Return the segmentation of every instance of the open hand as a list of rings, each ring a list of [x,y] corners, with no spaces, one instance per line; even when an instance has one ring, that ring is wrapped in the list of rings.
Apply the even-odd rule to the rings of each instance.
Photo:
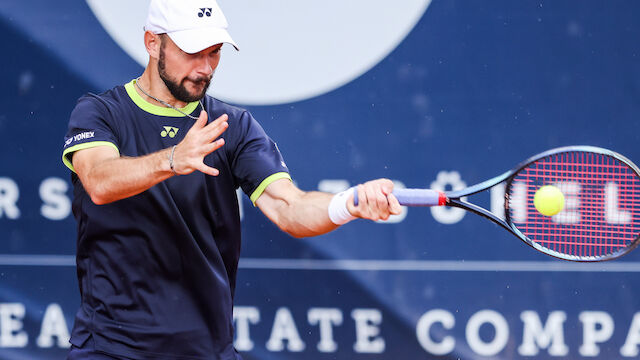
[[[173,158],[174,164],[174,171],[180,175],[185,175],[197,170],[209,175],[216,176],[219,174],[219,170],[215,168],[208,166],[204,163],[204,157],[223,146],[225,142],[223,138],[216,140],[228,127],[228,115],[224,114],[211,123],[207,124],[208,117],[207,112],[203,110],[199,117],[180,143],[176,147]]]

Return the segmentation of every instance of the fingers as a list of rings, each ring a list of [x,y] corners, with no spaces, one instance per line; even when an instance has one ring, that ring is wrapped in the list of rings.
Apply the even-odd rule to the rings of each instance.
[[[208,117],[206,111],[202,111],[200,115],[192,127],[188,132],[195,133],[202,133],[206,137],[213,139],[217,138],[223,132],[228,128],[228,115],[224,114],[219,117],[215,120],[208,124],[207,125]]]
[[[218,176],[220,172],[219,171],[218,169],[211,167],[208,166],[203,163],[202,163],[198,170],[205,174],[212,176]]]
[[[228,115],[224,114],[208,124],[206,124],[206,112],[203,111],[192,127],[189,131],[192,137],[199,139],[199,141],[210,142],[219,137],[228,127]]]
[[[222,138],[220,138],[212,143],[205,145],[204,152],[205,155],[209,154],[223,146],[225,144],[225,140]]]
[[[393,191],[394,185],[392,181],[387,179],[381,179],[381,188],[383,192],[386,196],[389,208],[390,213],[394,215],[398,215],[402,212],[402,208],[397,198],[393,195]]]
[[[365,186],[365,193],[371,214],[375,217],[384,217],[385,209],[387,207],[387,203],[386,196],[382,192],[379,183],[374,183],[369,186]]]
[[[228,120],[228,116],[227,114],[223,114],[209,124],[208,125],[208,126],[214,124],[218,124],[222,122],[227,122]]]
[[[198,118],[194,124],[193,127],[199,128],[203,128],[207,123],[208,119],[208,115],[206,111],[202,110]]]
[[[182,140],[178,145],[174,158],[178,174],[188,174],[196,170],[201,171],[206,174],[216,176],[220,173],[218,170],[204,164],[204,158],[211,153],[223,146],[226,142],[220,136],[228,127],[228,117],[225,113],[207,125],[208,117],[206,111],[202,111],[198,118]]]
[[[393,183],[387,179],[379,179],[362,184],[357,187],[359,202],[358,206],[354,208],[354,213],[359,217],[376,221],[379,220],[387,220],[390,215],[396,215],[401,213],[402,209],[396,197],[392,194],[393,190]]]
[[[389,204],[389,209],[392,215],[400,215],[402,212],[402,207],[397,199],[393,194],[389,194],[387,197]]]
[[[215,120],[205,126],[205,130],[210,133],[221,130],[224,131],[228,126],[228,116],[227,114],[223,114]],[[221,131],[220,134],[222,133]]]
[[[207,155],[220,148],[225,144],[225,140],[221,138],[211,143],[206,144],[202,144],[199,149],[196,149],[196,152],[190,155],[188,153],[183,160],[186,169],[186,173],[190,173],[194,170],[198,170],[206,174],[210,175],[215,176],[219,175],[219,170],[205,165],[204,160]]]

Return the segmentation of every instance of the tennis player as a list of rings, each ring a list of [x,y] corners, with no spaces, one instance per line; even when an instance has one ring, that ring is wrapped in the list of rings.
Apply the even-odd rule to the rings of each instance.
[[[307,237],[326,233],[355,218],[378,220],[400,213],[400,206],[392,194],[393,184],[384,178],[358,185],[359,206],[353,206],[353,190],[334,195],[317,192],[303,192],[293,184],[282,156],[276,146],[249,112],[208,97],[206,93],[221,56],[223,43],[238,47],[227,31],[227,20],[214,0],[152,0],[144,33],[144,43],[151,59],[141,77],[98,95],[89,94],[80,98],[70,117],[63,153],[63,162],[71,170],[74,187],[73,212],[78,224],[77,271],[81,295],[81,306],[76,315],[68,359],[241,359],[233,347],[232,307],[240,248],[239,208],[235,190],[240,187],[266,216],[284,231],[296,237]]]

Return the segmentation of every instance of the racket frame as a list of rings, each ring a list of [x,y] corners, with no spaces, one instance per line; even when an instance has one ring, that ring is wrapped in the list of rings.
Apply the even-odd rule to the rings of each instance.
[[[610,150],[592,146],[569,146],[552,149],[526,159],[510,170],[498,176],[461,190],[444,192],[447,199],[446,206],[461,208],[474,213],[490,220],[513,234],[526,244],[543,253],[560,259],[579,262],[607,261],[617,258],[633,250],[640,242],[640,233],[631,244],[616,252],[601,256],[580,256],[561,253],[545,247],[533,241],[526,236],[516,227],[511,218],[509,208],[509,191],[517,174],[531,163],[555,154],[578,151],[594,153],[611,157],[625,164],[630,168],[640,177],[640,169],[627,158],[620,154]],[[489,189],[505,181],[504,210],[504,220],[486,209],[462,199],[463,198]]]

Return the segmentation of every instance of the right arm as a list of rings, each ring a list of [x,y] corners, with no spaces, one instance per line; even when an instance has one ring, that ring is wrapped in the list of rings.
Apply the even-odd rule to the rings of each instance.
[[[144,191],[174,175],[169,165],[169,156],[172,149],[168,148],[148,155],[137,157],[121,157],[116,149],[108,146],[100,146],[81,150],[74,153],[72,160],[73,166],[85,189],[94,203],[100,205],[105,204],[136,195]],[[224,115],[207,125],[207,113],[202,111],[199,118],[177,146],[173,156],[175,173],[181,175],[189,174],[196,170],[212,176],[217,176],[220,171],[204,164],[204,157],[224,145],[224,139],[215,140],[228,128],[228,116]]]

